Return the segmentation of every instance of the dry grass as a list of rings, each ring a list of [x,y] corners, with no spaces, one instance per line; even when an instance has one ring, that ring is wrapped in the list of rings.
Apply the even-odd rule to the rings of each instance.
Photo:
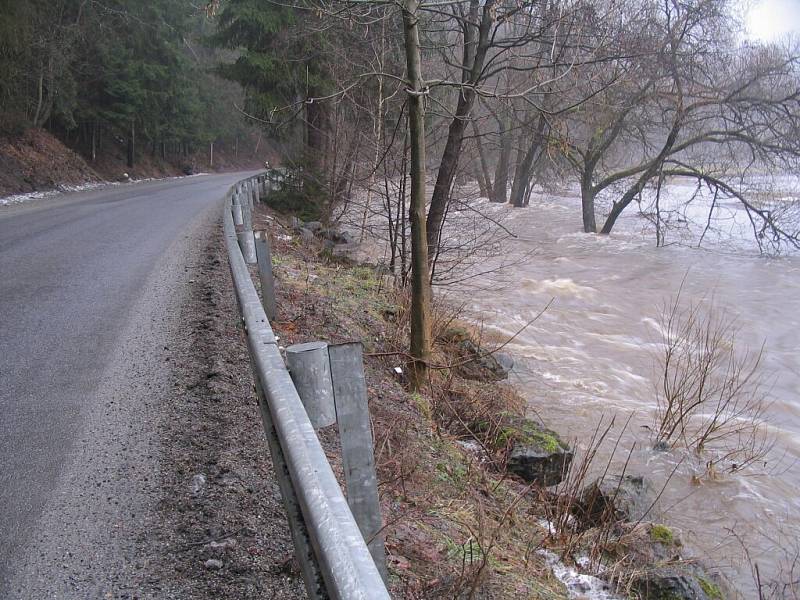
[[[279,312],[273,326],[282,346],[321,339],[334,343],[356,339],[365,345],[365,364],[389,567],[392,597],[412,599],[432,598],[553,599],[568,597],[565,588],[554,577],[540,550],[549,548],[569,564],[577,555],[590,556],[594,566],[608,570],[608,577],[625,584],[635,565],[628,548],[630,532],[610,516],[597,527],[574,527],[574,516],[581,491],[598,470],[592,466],[601,444],[611,443],[610,424],[604,424],[565,475],[564,482],[554,491],[534,488],[505,473],[505,460],[526,411],[526,402],[509,384],[472,382],[459,378],[450,367],[458,360],[451,330],[457,328],[473,340],[481,339],[481,330],[457,320],[461,308],[437,303],[434,314],[435,344],[430,383],[422,393],[409,393],[403,373],[408,342],[408,295],[394,288],[392,277],[372,267],[356,265],[327,255],[314,244],[305,245],[278,224],[268,224],[261,215],[262,223],[271,230]],[[340,471],[334,427],[320,433],[334,471]]]
[[[525,404],[510,386],[461,381],[448,369],[436,369],[424,394],[409,393],[395,367],[404,369],[408,330],[407,297],[393,288],[391,278],[370,267],[354,265],[321,253],[315,245],[303,245],[276,226],[272,238],[274,265],[278,287],[278,317],[272,325],[283,346],[318,339],[339,342],[358,339],[365,345],[365,362],[377,466],[393,597],[410,599],[435,598],[567,598],[564,589],[533,549],[540,547],[545,538],[534,517],[536,496],[526,484],[505,478],[500,467],[504,449],[497,442],[496,428],[479,428],[475,424],[495,420],[495,415],[521,415]],[[437,304],[434,322],[437,336],[455,324],[456,309]],[[330,429],[320,435],[335,471],[339,470],[335,434]],[[445,365],[452,359],[446,345],[437,345],[433,361]]]

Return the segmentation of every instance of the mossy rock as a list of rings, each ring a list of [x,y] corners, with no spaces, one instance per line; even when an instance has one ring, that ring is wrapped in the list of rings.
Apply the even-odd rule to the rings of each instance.
[[[662,524],[652,524],[650,530],[650,539],[654,542],[660,543],[668,545],[673,545],[675,542],[675,536],[670,528]]]
[[[712,600],[723,600],[723,594],[720,586],[704,576],[700,575],[697,578],[699,584],[705,594]]]
[[[529,482],[534,482],[544,486],[556,485],[562,481],[572,461],[573,453],[567,444],[553,431],[529,419],[525,419],[501,428],[497,441],[499,445],[510,446],[506,470]]]
[[[720,586],[713,582],[702,569],[696,567],[683,569],[676,567],[665,567],[648,572],[637,579],[633,584],[642,600],[723,600],[724,597]]]
[[[454,325],[447,328],[444,332],[440,334],[439,339],[441,342],[455,344],[470,340],[471,341],[472,337],[471,333],[467,328],[460,326]]]

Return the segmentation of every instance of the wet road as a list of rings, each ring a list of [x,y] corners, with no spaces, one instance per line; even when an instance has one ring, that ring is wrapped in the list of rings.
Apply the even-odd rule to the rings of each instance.
[[[66,472],[81,472],[81,456],[104,456],[104,449],[86,441],[86,423],[93,420],[101,425],[103,436],[123,444],[126,433],[113,431],[112,421],[101,417],[114,390],[128,389],[124,402],[136,404],[139,400],[131,385],[112,362],[128,362],[126,346],[134,336],[139,354],[164,341],[140,332],[159,329],[150,323],[176,290],[155,289],[154,275],[164,276],[166,268],[182,271],[178,257],[187,251],[190,237],[198,238],[198,222],[210,227],[228,187],[245,175],[222,174],[116,186],[0,208],[0,468],[0,598],[25,596],[23,590],[9,588],[28,557],[37,555],[37,543],[54,535],[42,534],[42,517]],[[159,367],[143,361],[137,376],[147,381],[149,369]],[[103,529],[113,526],[99,517],[92,526]],[[117,464],[112,477],[126,478]],[[70,512],[68,499],[58,510]],[[39,569],[40,577],[46,577],[47,569]],[[92,554],[102,553],[102,549],[92,548]],[[58,518],[69,522],[69,513]]]

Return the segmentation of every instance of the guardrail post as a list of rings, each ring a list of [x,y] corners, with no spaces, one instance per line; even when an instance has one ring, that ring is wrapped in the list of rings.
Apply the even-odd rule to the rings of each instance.
[[[242,207],[240,204],[234,203],[231,206],[234,224],[238,226],[243,226],[243,216]]]
[[[255,369],[253,369],[260,411],[263,425],[273,463],[273,467],[279,487],[286,513],[295,552],[310,600],[327,600],[329,597],[311,545],[309,535],[291,482],[288,468],[270,414],[266,398]]]
[[[257,261],[255,243],[253,231],[250,229],[246,229],[237,233],[237,237],[242,254],[246,263],[251,264],[255,264]]]
[[[243,224],[246,229],[251,230],[253,229],[252,222],[252,208],[249,202],[249,195],[244,191],[240,197],[240,204],[242,208]]]
[[[276,304],[274,286],[274,281],[272,268],[271,251],[267,231],[255,231],[255,240],[256,254],[261,287],[262,305],[269,320],[274,320],[276,316]]]
[[[330,345],[328,349],[336,412],[338,424],[347,493],[347,501],[383,580],[388,584],[388,574],[385,552],[385,544],[378,491],[366,383],[364,374],[361,342]]]
[[[336,420],[330,365],[328,354],[328,346],[326,342],[310,342],[286,347],[286,358],[288,368],[298,394],[305,408],[312,425],[315,429],[332,425]]]

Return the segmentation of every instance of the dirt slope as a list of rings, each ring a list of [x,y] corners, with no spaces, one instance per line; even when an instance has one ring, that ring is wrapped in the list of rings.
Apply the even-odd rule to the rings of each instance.
[[[18,137],[0,137],[0,197],[8,195],[55,188],[61,185],[74,185],[84,183],[101,181],[100,177],[84,160],[80,155],[68,148],[55,137],[43,130],[30,128]]]

